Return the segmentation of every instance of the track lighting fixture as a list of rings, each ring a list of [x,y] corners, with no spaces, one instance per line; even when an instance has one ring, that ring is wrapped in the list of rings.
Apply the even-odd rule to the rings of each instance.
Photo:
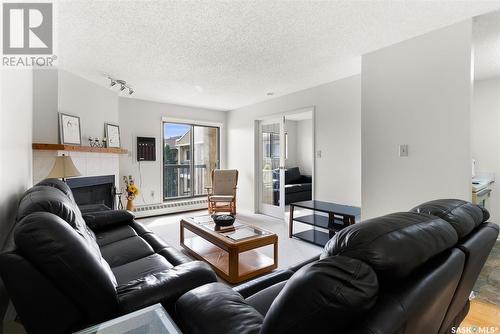
[[[128,95],[132,95],[134,92],[134,91],[130,85],[125,81],[120,79],[115,79],[109,76],[107,77],[110,81],[110,87],[115,87],[113,86],[119,85],[120,92],[122,92],[128,89]]]

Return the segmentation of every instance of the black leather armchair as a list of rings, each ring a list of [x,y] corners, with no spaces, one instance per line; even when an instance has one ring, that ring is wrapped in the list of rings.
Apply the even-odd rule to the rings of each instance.
[[[425,203],[408,212],[395,213],[355,224],[341,231],[327,243],[321,256],[289,269],[278,271],[233,288],[214,283],[199,287],[184,294],[175,304],[180,326],[186,334],[199,333],[274,333],[325,333],[438,334],[451,333],[451,328],[460,324],[466,315],[469,307],[468,297],[499,233],[497,225],[485,222],[489,217],[488,212],[473,204],[459,200],[439,200]]]
[[[0,255],[0,274],[23,324],[29,333],[66,333],[160,302],[171,313],[175,302],[182,294],[198,286],[216,281],[216,276],[208,265],[199,261],[193,261],[184,254],[169,246],[143,225],[135,221],[133,215],[126,211],[106,211],[93,213],[82,216],[67,185],[59,180],[45,180],[27,191],[22,198],[18,209],[17,222],[11,237],[11,246]]]

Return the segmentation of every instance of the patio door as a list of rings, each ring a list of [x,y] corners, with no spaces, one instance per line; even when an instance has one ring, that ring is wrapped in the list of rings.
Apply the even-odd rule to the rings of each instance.
[[[285,152],[286,152],[285,141],[285,117],[281,117],[259,121],[258,137],[259,145],[258,161],[259,161],[258,171],[259,177],[259,211],[260,213],[282,219],[284,218],[284,211],[285,207],[284,194]]]

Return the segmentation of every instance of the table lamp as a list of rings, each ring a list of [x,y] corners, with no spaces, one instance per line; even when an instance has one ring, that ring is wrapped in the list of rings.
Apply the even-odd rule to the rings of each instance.
[[[64,154],[61,156],[57,156],[54,165],[51,171],[47,177],[50,178],[61,178],[65,183],[66,178],[70,177],[81,176],[81,174],[75,166],[70,156],[65,156]]]

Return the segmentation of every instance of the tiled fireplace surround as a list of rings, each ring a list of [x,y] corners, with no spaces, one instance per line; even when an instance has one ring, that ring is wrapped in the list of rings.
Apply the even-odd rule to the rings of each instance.
[[[92,176],[115,175],[115,184],[119,186],[119,154],[86,152],[65,151],[33,150],[33,182],[34,184],[46,178],[53,166],[55,161],[55,158],[64,154],[71,157],[75,165],[82,175],[83,176]]]

